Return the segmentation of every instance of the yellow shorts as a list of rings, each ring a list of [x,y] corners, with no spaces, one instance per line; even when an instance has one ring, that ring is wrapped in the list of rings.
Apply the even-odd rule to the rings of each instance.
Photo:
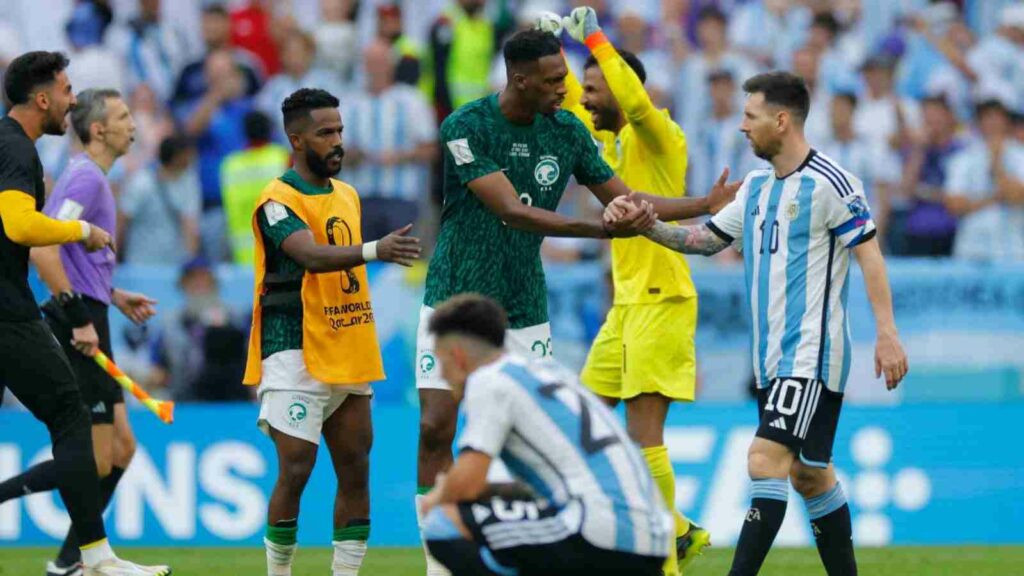
[[[657,393],[674,400],[693,401],[695,396],[696,367],[694,338],[697,320],[697,297],[650,304],[622,305],[613,306],[592,346],[581,375],[581,381],[595,393],[609,398],[629,399],[644,393]]]

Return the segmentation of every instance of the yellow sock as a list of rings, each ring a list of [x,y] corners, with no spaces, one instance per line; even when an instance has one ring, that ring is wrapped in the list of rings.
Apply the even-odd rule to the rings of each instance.
[[[690,526],[690,521],[677,510],[675,504],[675,477],[666,446],[662,445],[653,447],[641,448],[654,481],[675,519],[676,529],[676,537],[686,534]],[[665,565],[665,574],[669,576],[678,574],[676,550],[674,544]]]

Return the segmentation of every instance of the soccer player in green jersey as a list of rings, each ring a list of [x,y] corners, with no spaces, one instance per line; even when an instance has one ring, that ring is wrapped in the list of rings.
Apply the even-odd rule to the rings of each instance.
[[[455,435],[457,405],[442,377],[427,328],[434,306],[459,293],[474,292],[494,298],[508,311],[509,329],[506,341],[510,350],[535,359],[552,355],[545,280],[539,249],[545,235],[600,238],[633,236],[647,229],[658,214],[664,221],[682,220],[712,213],[732,199],[728,190],[720,189],[701,199],[656,197],[630,191],[601,157],[586,127],[570,112],[559,109],[566,94],[567,69],[557,37],[545,31],[527,30],[512,36],[503,48],[508,78],[505,91],[468,103],[448,117],[440,127],[444,153],[444,199],[438,240],[428,273],[417,341],[417,381],[421,411],[418,468],[419,495],[429,491],[437,476],[452,463],[451,444]],[[632,194],[634,209],[628,219],[608,225],[599,219],[585,220],[566,217],[554,212],[572,175],[604,204],[619,196]],[[428,556],[428,576],[447,573]]]

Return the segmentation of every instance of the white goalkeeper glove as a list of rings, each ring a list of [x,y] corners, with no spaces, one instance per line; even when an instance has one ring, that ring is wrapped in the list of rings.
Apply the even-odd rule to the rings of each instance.
[[[593,8],[589,7],[577,7],[569,15],[563,19],[563,26],[572,38],[583,44],[588,36],[601,30],[598,21],[597,15]]]
[[[563,30],[563,18],[554,12],[546,11],[540,11],[534,23],[535,29],[551,33],[556,37],[560,37]]]

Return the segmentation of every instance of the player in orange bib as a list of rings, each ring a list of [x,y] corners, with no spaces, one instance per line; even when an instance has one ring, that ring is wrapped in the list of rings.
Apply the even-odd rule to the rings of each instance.
[[[253,215],[255,283],[253,318],[244,384],[259,385],[259,427],[273,439],[279,460],[278,475],[269,504],[265,541],[269,576],[290,576],[295,549],[300,498],[315,462],[320,436],[325,438],[339,483],[334,510],[334,545],[333,576],[356,576],[364,558],[369,531],[368,461],[372,438],[369,383],[384,378],[365,263],[377,259],[407,266],[420,255],[419,239],[407,236],[411,224],[374,242],[362,243],[359,198],[354,188],[332,177],[339,173],[344,152],[338,99],[324,90],[300,89],[282,103],[284,125],[294,152],[294,168],[268,184],[259,198]]]

